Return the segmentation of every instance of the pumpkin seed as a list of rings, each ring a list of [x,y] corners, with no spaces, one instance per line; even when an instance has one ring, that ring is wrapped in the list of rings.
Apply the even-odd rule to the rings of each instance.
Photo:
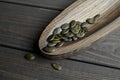
[[[56,34],[53,40],[60,40],[60,37],[57,35]]]
[[[50,35],[47,39],[48,42],[53,40],[55,37],[55,35]]]
[[[70,43],[72,40],[72,38],[69,37],[68,40]]]
[[[61,34],[67,34],[69,31],[69,29],[65,29],[61,31]]]
[[[100,14],[98,14],[95,16],[94,17],[96,23],[100,17]]]
[[[89,18],[85,21],[90,24],[94,24],[95,23],[95,19],[93,18]]]
[[[62,68],[59,64],[53,63],[50,65],[56,70],[62,70]]]
[[[55,29],[54,28],[53,34],[59,34],[61,32],[61,28],[59,27]]]
[[[50,53],[55,51],[55,47],[47,47],[49,46],[45,47],[44,46],[43,51]]]
[[[75,36],[73,36],[72,39],[73,41],[77,41],[75,40],[79,39]]]
[[[35,55],[31,53],[30,53],[28,54],[27,54],[23,57],[26,57],[24,58],[30,61],[35,59]]]
[[[79,33],[75,35],[79,38],[81,38],[85,36],[85,33],[83,32],[79,32]]]
[[[73,37],[75,35],[73,33],[69,32],[64,35],[67,37]]]
[[[68,38],[63,36],[61,39],[66,42],[70,40]]]
[[[51,40],[53,41],[49,41],[56,44],[62,41],[58,40]]]
[[[55,43],[49,42],[47,45],[49,47],[53,47],[57,44]]]
[[[76,21],[74,20],[73,19],[70,23],[70,27],[72,28],[76,25]]]
[[[69,28],[69,24],[67,23],[64,24],[60,27],[63,29],[68,29]]]
[[[88,33],[88,31],[87,27],[82,27],[82,31],[86,33],[87,31]]]
[[[56,47],[60,47],[64,45],[64,42],[60,42],[56,44]]]
[[[71,32],[74,34],[77,34],[81,28],[79,24],[75,24],[77,25],[73,28],[71,28]]]
[[[83,22],[82,24],[81,22],[81,27],[88,27],[89,24],[87,22]]]

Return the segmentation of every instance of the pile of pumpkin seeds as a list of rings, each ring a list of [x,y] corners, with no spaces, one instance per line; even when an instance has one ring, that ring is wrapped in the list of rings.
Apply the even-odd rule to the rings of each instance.
[[[65,23],[59,27],[55,28],[52,33],[47,39],[48,44],[47,45],[47,46],[43,48],[43,51],[50,53],[54,52],[56,49],[57,48],[63,46],[65,43],[78,40],[79,39],[83,38],[88,31],[88,28],[86,28],[90,25],[88,24],[93,24],[97,21],[100,16],[100,14],[98,14],[92,18],[89,18],[85,21],[87,22],[82,22],[82,23],[78,21],[73,20],[69,23]]]

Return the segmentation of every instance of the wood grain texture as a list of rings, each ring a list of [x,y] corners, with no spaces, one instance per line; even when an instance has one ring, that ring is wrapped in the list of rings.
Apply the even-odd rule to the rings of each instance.
[[[25,53],[26,54],[30,52],[19,51],[21,50],[12,49],[3,47],[0,47],[0,74],[1,78],[8,80],[13,80],[11,79],[18,80],[119,80],[120,78],[119,73],[120,75],[120,71],[115,69],[112,69],[105,67],[98,66],[90,64],[68,60],[48,60],[40,56],[35,60],[30,62],[25,60],[24,57]],[[55,63],[53,62],[60,64],[62,66],[62,70],[61,71],[57,71],[55,70],[51,67],[51,63]]]
[[[30,6],[39,7],[47,9],[58,10],[60,11],[64,9],[75,1],[77,0],[53,0],[55,1],[47,0],[0,0],[2,2],[10,3],[17,4]]]
[[[0,5],[0,40],[0,45],[2,46],[9,47],[26,51],[35,51],[36,53],[36,44],[38,44],[37,40],[38,42],[39,37],[43,30],[46,26],[54,17],[60,13],[59,11],[48,10],[40,8],[30,7],[10,4],[4,3],[1,2]],[[91,49],[87,48],[77,52],[77,53],[81,55],[75,56],[74,55],[74,59],[79,60],[95,62],[99,64],[110,65],[120,68],[119,62],[119,58],[116,58],[114,54],[108,54],[112,52],[110,51],[109,53],[109,49],[107,53],[105,51],[107,50],[104,48],[113,49],[111,48],[118,50],[117,55],[119,57],[119,47],[115,47],[120,45],[119,42],[119,27],[117,31],[112,32],[111,37],[109,36],[104,37],[105,42],[109,42],[113,44],[108,44],[100,45],[104,42],[99,42],[96,44],[94,44],[99,46],[95,46],[96,48],[100,46],[102,47],[99,49],[103,50],[102,52],[97,50],[97,51],[93,52],[96,54],[94,55],[86,53],[84,53],[88,51],[93,49]],[[101,54],[102,54],[102,57],[100,56],[97,55]],[[38,51],[40,50],[38,49],[37,49]],[[38,54],[40,53],[38,52],[37,52]],[[114,46],[115,44],[116,46]],[[94,48],[94,45],[93,46]],[[110,45],[112,46],[109,46]],[[95,56],[96,55],[98,56]],[[72,58],[73,60],[73,57]]]
[[[102,29],[104,31],[102,32],[101,30],[101,34],[99,31],[97,34],[96,30],[97,31],[102,28],[109,23],[113,20],[120,15],[119,12],[120,14],[120,1],[118,0],[113,1],[109,0],[105,1],[106,0],[95,0],[97,1],[93,0],[89,1],[79,0],[81,1],[77,1],[70,6],[66,9],[53,20],[45,29],[41,35],[39,41],[39,47],[41,51],[47,44],[46,39],[47,41],[48,36],[52,34],[53,30],[57,27],[60,27],[62,24],[67,23],[73,20],[74,20],[78,21],[83,22],[88,18],[94,17],[96,14],[100,14],[101,16],[101,17],[98,22],[98,23],[93,25],[88,28],[89,32],[88,31],[88,36],[91,32],[92,34],[93,32],[93,36],[86,37],[85,39],[77,41],[77,42],[69,44],[65,46],[60,47],[55,50],[55,52],[49,53],[43,51],[42,50],[43,54],[53,56],[60,56],[66,54],[64,55],[70,54],[70,52],[74,51],[74,50],[83,48],[87,46],[104,35],[107,35],[105,34],[107,30],[107,34],[108,33],[116,28],[114,27],[113,29],[113,27]],[[118,19],[116,27],[120,27],[118,25],[120,24]],[[89,6],[87,5],[92,4]],[[94,34],[95,31],[96,33]],[[110,4],[112,5],[109,5]]]

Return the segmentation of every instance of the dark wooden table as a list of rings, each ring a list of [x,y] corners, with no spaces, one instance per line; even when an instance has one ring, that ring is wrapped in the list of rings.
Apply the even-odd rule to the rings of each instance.
[[[77,52],[80,55],[73,56],[67,59],[61,60],[53,60],[47,59],[41,56],[39,50],[38,45],[38,41],[39,37],[43,30],[48,24],[51,20],[55,18],[58,14],[68,6],[74,2],[76,0],[0,0],[0,80],[120,80],[120,28],[112,32],[108,35],[92,44],[91,46]],[[24,55],[28,53],[32,53],[37,55],[37,58],[33,61],[28,61],[24,59]],[[58,63],[64,68],[60,71],[56,71],[51,67],[51,63]]]

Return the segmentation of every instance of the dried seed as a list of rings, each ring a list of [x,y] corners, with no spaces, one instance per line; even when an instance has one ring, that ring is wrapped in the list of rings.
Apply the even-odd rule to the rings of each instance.
[[[65,29],[61,31],[61,34],[67,34],[69,31],[69,29]]]
[[[85,33],[83,32],[79,32],[79,33],[75,35],[79,38],[81,38],[85,36]]]
[[[79,24],[75,24],[77,25],[73,28],[71,28],[71,31],[73,34],[77,34],[80,30],[81,28]]]
[[[68,37],[73,37],[75,35],[73,33],[69,32],[70,33],[66,33],[65,36]]]
[[[70,41],[69,40],[68,37],[64,37],[64,35],[61,39],[66,42]]]
[[[72,39],[73,41],[77,41],[75,40],[79,39],[75,36],[73,36]]]
[[[44,47],[42,50],[46,52],[50,53],[55,51],[55,47],[50,47],[46,46],[48,47]]]
[[[55,37],[55,35],[50,35],[47,39],[48,42],[53,40]]]
[[[95,19],[93,18],[89,18],[85,21],[90,24],[94,24],[95,23]]]
[[[69,28],[69,24],[67,23],[64,24],[60,27],[63,29],[68,29]]]
[[[62,41],[59,40],[53,40],[49,42],[54,43],[56,44]]]
[[[88,32],[88,31],[87,27],[82,27],[82,32],[86,32],[84,33]]]
[[[70,27],[72,28],[76,25],[76,21],[74,20],[73,19],[70,23]]]
[[[59,64],[53,63],[50,65],[56,70],[61,70],[62,68]]]
[[[81,27],[88,27],[90,25],[86,22],[82,22],[84,23],[81,23]]]
[[[53,34],[59,34],[61,32],[61,28],[59,27],[55,29],[54,28]]]
[[[96,23],[100,17],[100,14],[98,14],[95,16],[94,17]]]
[[[30,53],[28,54],[27,54],[23,57],[26,57],[24,58],[30,61],[35,59],[35,55],[31,53]]]
[[[49,47],[53,47],[57,44],[55,43],[49,42],[47,45]]]
[[[60,47],[64,45],[64,42],[60,42],[56,44],[56,47]]]

